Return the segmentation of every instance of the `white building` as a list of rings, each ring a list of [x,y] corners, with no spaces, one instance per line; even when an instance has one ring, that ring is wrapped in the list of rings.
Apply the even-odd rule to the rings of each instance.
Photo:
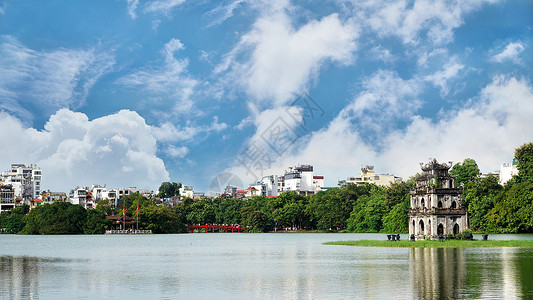
[[[0,184],[0,212],[9,210],[15,207],[15,205],[20,204],[21,199],[18,199],[18,204],[17,201],[12,185],[8,184]]]
[[[393,175],[385,174],[375,174],[374,170],[374,166],[367,165],[361,168],[361,175],[358,177],[353,176],[346,179],[347,183],[352,183],[357,185],[361,185],[365,183],[373,183],[377,185],[389,186],[393,183],[401,181],[401,178]]]
[[[77,187],[69,191],[69,202],[73,204],[77,204],[82,206],[86,208],[87,197],[89,192],[87,188],[83,188]]]
[[[194,199],[194,191],[193,186],[187,186],[183,185],[183,186],[179,188],[179,193],[181,201],[182,200],[186,198]]]
[[[15,197],[22,199],[24,203],[29,204],[31,199],[37,198],[41,192],[42,170],[35,165],[26,166],[23,164],[12,164],[10,171],[5,171],[0,174],[0,184],[11,185],[13,189]]]
[[[268,176],[265,176],[260,180],[255,183],[249,186],[255,188],[256,192],[256,195],[268,197],[274,197],[278,196],[279,193],[278,188],[279,183],[278,180],[279,177],[276,175],[272,175]]]
[[[518,170],[517,166],[518,162],[515,158],[513,161],[511,164],[507,163],[502,163],[500,167],[499,178],[499,182],[502,186],[503,185],[508,181],[515,175],[518,175]]]
[[[303,195],[309,195],[314,194],[319,192],[324,185],[324,176],[315,176],[313,173],[313,165],[299,165],[294,167],[290,167],[288,171],[285,172],[284,176],[280,176],[278,182],[278,191],[279,193],[287,191],[295,191]]]

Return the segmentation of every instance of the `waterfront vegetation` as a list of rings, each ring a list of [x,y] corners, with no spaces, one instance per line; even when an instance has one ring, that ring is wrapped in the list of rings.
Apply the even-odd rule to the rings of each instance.
[[[533,247],[533,240],[489,240],[485,241],[481,240],[460,240],[452,239],[443,241],[435,240],[421,240],[415,241],[403,240],[399,241],[379,240],[368,240],[346,241],[336,241],[323,243],[326,245],[341,245],[350,246],[373,247],[405,247],[438,248],[457,248],[480,247]]]
[[[148,199],[138,193],[119,199],[119,207],[113,207],[109,200],[99,200],[95,209],[85,210],[80,206],[62,202],[42,205],[31,210],[26,205],[14,208],[10,213],[0,213],[0,228],[9,233],[42,234],[95,234],[104,233],[106,229],[114,229],[112,222],[106,216],[120,216],[124,214],[138,221],[138,228],[156,233],[182,233],[187,231],[186,224],[238,224],[248,228],[250,232],[265,232],[281,229],[323,231],[406,233],[408,228],[409,192],[414,185],[416,175],[406,181],[395,183],[388,187],[377,186],[373,184],[356,185],[339,182],[339,188],[325,190],[310,196],[302,196],[295,192],[285,192],[274,198],[258,196],[248,199],[238,199],[218,197],[193,200],[188,197],[171,208],[159,199],[177,195],[180,184],[167,182],[161,185],[159,197]],[[495,176],[481,178],[478,166],[473,159],[467,159],[453,166],[449,173],[458,178],[456,183],[464,186],[463,195],[464,205],[467,210],[473,232],[480,233],[514,233],[533,232],[533,143],[527,143],[515,150],[515,157],[518,161],[519,175],[514,177],[502,187]]]

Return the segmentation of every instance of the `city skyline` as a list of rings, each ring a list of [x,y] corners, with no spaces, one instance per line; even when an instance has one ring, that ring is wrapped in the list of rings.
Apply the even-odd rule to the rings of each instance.
[[[162,181],[172,181],[194,186],[196,190],[208,192],[211,181],[223,174],[234,174],[246,185],[268,174],[281,174],[289,165],[310,164],[326,179],[325,186],[337,185],[337,181],[358,174],[361,166],[371,164],[380,173],[389,173],[405,178],[416,174],[420,163],[433,156],[440,161],[462,162],[466,157],[475,159],[483,173],[497,170],[501,163],[511,162],[515,148],[533,139],[533,107],[532,58],[533,4],[528,1],[470,1],[463,3],[440,1],[341,1],[337,2],[303,1],[150,1],[128,0],[84,3],[19,1],[0,2],[0,139],[0,171],[14,163],[37,164],[43,171],[43,189],[64,191],[80,185],[101,184],[156,190]]]

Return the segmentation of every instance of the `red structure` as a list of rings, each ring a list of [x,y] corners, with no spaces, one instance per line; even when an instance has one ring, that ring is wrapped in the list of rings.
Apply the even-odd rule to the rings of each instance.
[[[232,232],[236,231],[239,233],[246,230],[246,228],[242,227],[239,225],[227,225],[221,224],[223,225],[215,224],[208,224],[202,225],[198,224],[196,225],[188,225],[188,229],[193,233],[194,233],[196,229],[196,232],[201,232],[203,228],[204,230],[205,228],[205,233],[218,231],[219,233],[223,232],[227,233],[229,229]]]

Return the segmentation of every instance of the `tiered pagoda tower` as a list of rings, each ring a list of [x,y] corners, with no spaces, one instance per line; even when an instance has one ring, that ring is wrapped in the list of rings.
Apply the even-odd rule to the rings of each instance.
[[[448,172],[453,163],[445,164],[440,164],[434,159],[426,164],[420,163],[423,173],[416,180],[416,187],[410,191],[409,232],[409,236],[414,235],[417,240],[426,238],[437,239],[441,234],[445,237],[449,234],[458,234],[468,228],[466,212],[462,204],[462,187],[455,187],[455,178],[451,176]]]

